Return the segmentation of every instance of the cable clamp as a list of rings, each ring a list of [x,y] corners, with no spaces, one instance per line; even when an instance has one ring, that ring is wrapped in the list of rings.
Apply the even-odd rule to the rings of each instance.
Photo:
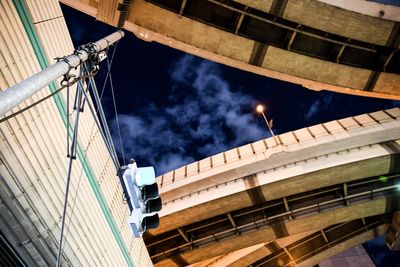
[[[60,83],[61,86],[68,86],[72,85],[75,81],[75,79],[76,75],[70,73],[72,68],[73,69],[75,68],[71,65],[66,56],[62,57],[58,57],[54,59],[58,62],[62,61],[66,63],[68,65],[68,69],[67,73],[63,75],[63,78],[61,82]]]

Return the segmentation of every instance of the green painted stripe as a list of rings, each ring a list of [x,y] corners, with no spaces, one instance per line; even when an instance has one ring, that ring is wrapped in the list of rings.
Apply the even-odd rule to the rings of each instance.
[[[46,57],[45,59],[45,54],[42,47],[27,9],[23,0],[13,0],[14,5],[18,13],[33,49],[37,59],[41,68],[44,69],[48,67],[48,63]],[[55,101],[59,112],[64,115],[61,116],[65,125],[66,125],[65,106],[61,97],[58,93],[53,97]],[[51,92],[54,92],[58,89],[54,81],[49,86]]]
[[[133,267],[135,266],[120,233],[102,192],[97,182],[92,168],[89,163],[85,158],[85,153],[81,146],[78,142],[77,147],[77,155],[82,164],[85,173],[87,177],[97,200],[100,206],[112,232],[118,244],[128,266]],[[13,3],[17,11],[32,46],[41,69],[46,69],[49,65],[45,55],[44,50],[35,29],[25,3],[23,0],[13,0]],[[53,97],[56,104],[57,108],[65,126],[67,125],[66,110],[66,106],[60,95],[57,94]],[[51,92],[58,90],[54,81],[49,86]]]

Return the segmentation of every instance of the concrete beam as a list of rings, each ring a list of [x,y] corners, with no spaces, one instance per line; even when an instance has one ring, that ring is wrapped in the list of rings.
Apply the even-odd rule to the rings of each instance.
[[[357,0],[318,0],[318,1],[347,10],[361,14],[373,17],[400,22],[400,7],[395,6],[391,5],[378,3],[373,1]]]
[[[344,93],[385,98],[400,99],[397,86],[400,75],[380,77],[369,90],[363,90],[367,86],[371,71],[303,55],[275,47],[268,46],[265,55],[259,60],[261,64],[252,65],[250,61],[252,52],[257,42],[237,35],[246,10],[236,10],[241,14],[232,33],[217,29],[183,16],[184,4],[174,13],[145,1],[137,0],[130,7],[128,19],[124,25],[125,29],[133,32],[137,37],[147,41],[155,41],[177,49],[221,63],[259,74],[299,84],[309,89],[318,90],[325,89]],[[284,6],[280,7],[281,16],[293,22],[315,28],[330,33],[375,44],[390,46],[388,42],[396,36],[397,28],[393,22],[363,15],[313,0],[286,0]],[[262,1],[236,0],[247,7],[251,7],[267,12],[273,12],[276,1],[268,0]],[[98,8],[93,0],[85,5],[83,0],[61,0],[61,1],[93,15],[93,8]],[[115,25],[111,16],[105,16],[111,25]],[[221,5],[217,0],[207,0]],[[347,44],[347,47],[355,44]]]
[[[384,232],[387,227],[386,216],[374,217],[368,218],[368,224],[363,227],[360,219],[345,222],[326,228],[321,231],[316,232],[309,235],[280,249],[271,255],[264,257],[252,264],[256,266],[298,266],[304,262],[310,261],[314,258],[319,258],[324,251],[328,251],[332,249],[337,249],[342,244],[356,236],[372,231],[374,236],[373,238]],[[330,237],[326,239],[322,233],[326,233]],[[379,230],[380,226],[384,226],[383,229]]]
[[[118,4],[122,4],[123,0],[100,0],[98,6],[96,15],[96,19],[111,25],[115,27],[118,25],[118,20],[120,15],[120,11],[118,9]]]
[[[298,234],[293,235],[282,238],[266,243],[259,244],[229,253],[222,256],[217,257],[212,261],[207,260],[196,264],[191,265],[191,267],[199,267],[203,266],[214,267],[222,266],[237,267],[246,266],[250,265],[254,262],[275,252],[281,248],[286,246],[311,234],[316,231],[315,229],[309,231]]]
[[[346,165],[329,168],[304,175],[295,176],[289,179],[266,184],[260,188],[266,201],[276,199],[282,198],[286,196],[315,189],[323,186],[327,186],[342,182],[346,182],[364,177],[384,175],[390,170],[390,156],[372,159],[360,161]],[[231,187],[220,188],[219,193],[212,191],[205,191],[200,194],[199,198],[188,198],[183,199],[181,204],[178,202],[174,203],[174,212],[170,212],[168,205],[163,208],[164,212],[169,214],[161,217],[161,221],[160,228],[152,230],[152,234],[159,234],[166,231],[192,223],[194,221],[200,220],[215,216],[249,206],[253,205],[246,189],[241,186],[239,188],[240,192],[223,196],[218,194],[230,190],[234,191],[237,186],[233,183]],[[200,199],[204,199],[204,203],[195,205]],[[366,172],[359,172],[360,168]],[[338,157],[343,157],[343,155],[338,155]],[[272,178],[272,174],[267,175]],[[214,201],[210,198],[214,196]],[[319,183],[315,183],[318,179]]]
[[[391,21],[383,20],[380,18],[364,15],[334,6],[315,0],[288,0],[288,2],[283,17],[301,24],[317,28],[321,30],[357,40],[360,40],[376,44],[385,45],[386,41],[388,40],[395,23]]]
[[[376,229],[363,233],[343,242],[328,249],[296,265],[296,266],[301,267],[305,267],[314,266],[323,261],[351,248],[366,242],[379,236],[384,234],[388,227],[387,225],[381,225]]]
[[[387,203],[387,198],[381,198],[372,200],[366,203],[356,204],[351,206],[340,208],[301,218],[297,218],[291,221],[284,223],[284,227],[287,232],[287,236],[289,236],[306,232],[312,229],[322,229],[334,224],[336,224],[347,221],[386,213]],[[227,239],[226,240],[222,239],[217,242],[180,253],[179,257],[183,258],[187,263],[191,264],[213,257],[221,255],[258,244],[261,241],[265,243],[282,237],[277,236],[272,227],[266,226],[268,227],[262,227],[257,231]],[[165,260],[155,261],[155,266],[161,266]]]

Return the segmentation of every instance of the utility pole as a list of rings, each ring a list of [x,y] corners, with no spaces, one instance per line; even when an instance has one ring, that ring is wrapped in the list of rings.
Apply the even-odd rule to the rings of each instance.
[[[13,86],[0,93],[0,117],[15,107],[63,75],[67,74],[71,68],[75,68],[87,60],[91,56],[96,54],[102,51],[122,38],[124,35],[124,31],[118,31],[101,39],[94,43],[82,47],[72,54],[45,69]]]
[[[103,51],[111,45],[115,43],[124,36],[124,32],[118,31],[101,39],[94,43],[90,43],[82,46],[69,56],[62,58],[56,63],[13,86],[0,93],[0,117],[57,79],[65,75],[64,79],[68,78],[70,70],[79,66],[82,64],[80,71],[80,78],[87,76],[86,78],[93,78],[87,74],[91,74],[87,64],[92,66],[93,76],[97,71],[98,67],[98,63],[101,59],[99,53]],[[67,155],[68,161],[66,187],[61,220],[60,233],[56,265],[57,267],[61,266],[62,256],[63,236],[64,232],[69,191],[72,169],[72,164],[76,157],[76,150],[78,139],[78,125],[80,112],[83,112],[83,107],[88,97],[86,94],[84,86],[85,82],[79,79],[74,104],[74,108],[75,118],[73,127],[72,142],[69,147],[69,119],[67,116]],[[67,92],[67,115],[69,106],[69,95]],[[93,115],[95,118],[95,113],[90,106]],[[106,142],[106,138],[103,136],[108,147],[110,144]],[[102,128],[98,125],[100,132]],[[68,90],[70,86],[67,84]],[[93,87],[94,91],[97,88]]]

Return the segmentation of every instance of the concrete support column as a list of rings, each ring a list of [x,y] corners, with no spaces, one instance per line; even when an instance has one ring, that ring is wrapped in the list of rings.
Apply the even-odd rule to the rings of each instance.
[[[393,216],[392,223],[390,226],[388,233],[385,235],[385,239],[388,246],[391,250],[400,250],[400,211],[396,211]]]

